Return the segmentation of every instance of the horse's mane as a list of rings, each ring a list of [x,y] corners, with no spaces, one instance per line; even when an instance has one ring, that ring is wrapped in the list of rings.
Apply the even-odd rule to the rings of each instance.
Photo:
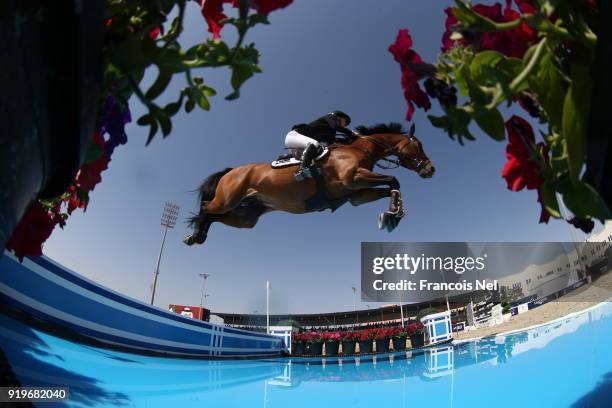
[[[396,122],[390,122],[392,123],[384,124],[382,123],[371,126],[359,126],[355,129],[362,135],[383,134],[402,134],[406,133],[401,124]]]

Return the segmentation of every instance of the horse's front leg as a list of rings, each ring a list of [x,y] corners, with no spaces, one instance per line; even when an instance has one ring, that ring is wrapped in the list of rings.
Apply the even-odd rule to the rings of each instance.
[[[383,198],[390,197],[391,193],[391,189],[387,188],[366,188],[368,189],[359,190],[353,193],[349,197],[349,201],[353,206],[357,206],[382,199]]]
[[[400,190],[400,184],[396,177],[379,174],[364,168],[358,168],[353,175],[343,182],[346,187],[353,190],[357,190],[386,185],[392,190]]]
[[[354,174],[352,178],[345,183],[347,189],[362,190],[354,194],[355,198],[351,199],[351,203],[355,200],[368,200],[366,202],[373,201],[386,196],[390,197],[389,211],[379,215],[379,228],[385,228],[390,232],[396,228],[404,214],[403,202],[401,198],[399,181],[395,177],[383,175],[376,173],[364,168],[359,168]],[[390,189],[383,189],[371,188],[383,185],[387,185]]]

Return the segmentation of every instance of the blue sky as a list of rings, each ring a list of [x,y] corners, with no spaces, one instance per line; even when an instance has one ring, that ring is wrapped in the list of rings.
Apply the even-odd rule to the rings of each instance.
[[[335,108],[351,114],[356,125],[403,120],[406,108],[401,89],[399,68],[387,50],[400,28],[409,28],[423,59],[435,62],[444,26],[444,9],[451,1],[296,0],[290,7],[270,14],[271,25],[255,27],[247,36],[261,50],[263,72],[245,83],[240,100],[228,102],[221,97],[229,93],[229,74],[224,71],[204,71],[205,80],[219,91],[210,113],[197,110],[176,117],[172,134],[164,140],[159,136],[145,148],[146,130],[132,123],[127,128],[130,142],[116,150],[102,183],[96,187],[86,213],[74,213],[64,231],[56,230],[44,247],[45,254],[68,267],[111,288],[141,300],[147,301],[162,234],[159,220],[164,201],[173,201],[181,205],[181,220],[196,209],[196,196],[188,192],[197,187],[206,176],[225,167],[273,160],[283,149],[284,136],[293,124],[308,121]],[[377,214],[387,207],[387,200],[356,207],[348,205],[336,211],[296,216],[282,213],[266,214],[253,230],[237,230],[215,223],[204,246],[186,247],[180,240],[188,232],[181,222],[168,234],[155,303],[165,308],[169,303],[199,305],[202,271],[212,275],[207,281],[208,305],[214,312],[265,312],[265,281],[272,281],[271,313],[283,313],[352,310],[353,298],[351,287],[360,285],[360,242],[365,241],[569,241],[581,238],[564,223],[553,220],[549,225],[538,225],[539,210],[536,191],[510,193],[500,175],[505,159],[505,143],[494,142],[474,127],[478,141],[462,147],[431,126],[421,110],[414,116],[418,135],[437,170],[434,179],[424,180],[404,169],[385,171],[400,178],[407,214],[393,234],[377,230]],[[192,44],[207,35],[206,27],[194,2],[189,3],[184,44]],[[177,79],[161,98],[174,99],[184,83]],[[134,119],[142,115],[142,108],[134,98],[131,104]],[[225,27],[222,37],[230,43],[234,38],[233,27]]]

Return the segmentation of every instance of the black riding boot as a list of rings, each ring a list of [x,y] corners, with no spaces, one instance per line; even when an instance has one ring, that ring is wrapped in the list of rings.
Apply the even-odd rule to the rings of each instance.
[[[304,150],[302,154],[300,167],[294,175],[295,179],[299,181],[318,175],[317,169],[313,169],[314,160],[323,150],[321,146],[316,146],[315,144],[309,143]]]

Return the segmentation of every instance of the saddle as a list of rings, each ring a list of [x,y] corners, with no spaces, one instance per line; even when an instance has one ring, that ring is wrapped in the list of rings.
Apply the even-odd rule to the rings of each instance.
[[[302,149],[292,149],[291,153],[288,153],[280,156],[275,160],[270,163],[272,168],[278,169],[279,168],[284,168],[290,166],[299,165],[301,162],[300,158],[301,156]],[[328,147],[324,147],[323,152],[315,158],[315,162],[320,160],[326,156],[329,152]]]

